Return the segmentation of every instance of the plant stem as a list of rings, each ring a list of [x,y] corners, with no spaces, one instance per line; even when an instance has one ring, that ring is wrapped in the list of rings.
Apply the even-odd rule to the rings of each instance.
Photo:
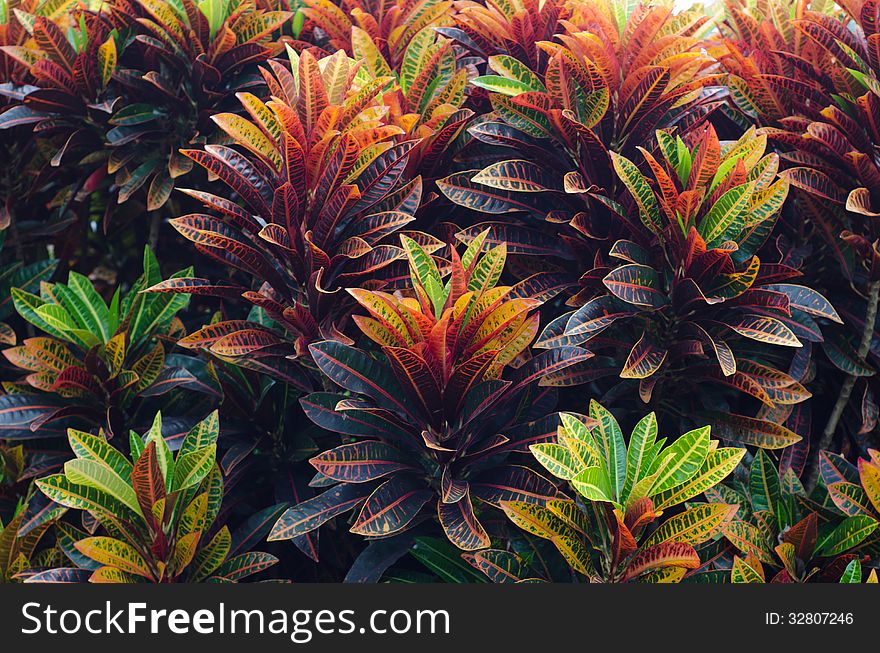
[[[809,475],[804,485],[808,495],[812,492],[818,482],[818,465],[819,453],[830,446],[844,411],[848,403],[858,377],[854,375],[849,375],[844,382],[837,400],[832,410],[823,432],[817,449],[811,453],[812,464],[809,468]],[[868,288],[868,303],[858,351],[859,361],[864,363],[870,350],[878,308],[878,300],[880,300],[880,281],[870,281]]]

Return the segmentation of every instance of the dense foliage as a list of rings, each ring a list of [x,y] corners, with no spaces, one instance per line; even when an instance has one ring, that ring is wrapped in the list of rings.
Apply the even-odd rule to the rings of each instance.
[[[668,0],[0,0],[0,504],[0,578],[5,582],[232,582],[243,580],[386,582],[877,582],[880,559],[880,335],[876,328],[880,289],[880,0],[732,0],[679,10]]]

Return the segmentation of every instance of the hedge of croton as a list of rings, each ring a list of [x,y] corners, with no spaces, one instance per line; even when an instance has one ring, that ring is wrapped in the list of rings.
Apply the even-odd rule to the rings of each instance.
[[[0,579],[11,582],[699,582],[877,582],[880,559],[880,334],[877,330],[880,260],[880,0],[735,0],[687,8],[660,0],[4,0],[0,6]]]

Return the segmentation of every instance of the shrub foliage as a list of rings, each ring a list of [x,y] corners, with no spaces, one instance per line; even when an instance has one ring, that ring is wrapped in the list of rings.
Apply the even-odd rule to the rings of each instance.
[[[880,415],[878,307],[880,303],[880,54],[880,1],[729,0],[677,10],[671,0],[230,0],[0,0],[0,348],[0,579],[10,582],[446,581],[455,582],[876,582],[880,555]]]

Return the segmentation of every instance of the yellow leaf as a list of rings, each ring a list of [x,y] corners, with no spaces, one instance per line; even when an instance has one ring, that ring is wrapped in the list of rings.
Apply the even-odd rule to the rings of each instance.
[[[149,567],[143,557],[130,545],[120,540],[109,537],[87,537],[73,544],[80,553],[93,560],[125,572],[148,578],[152,577]]]
[[[745,453],[745,449],[729,447],[725,447],[711,451],[696,474],[683,484],[679,486],[653,496],[655,509],[659,510],[677,505],[702,493],[720,482],[734,470]]]
[[[739,507],[725,504],[702,504],[688,509],[684,512],[667,519],[643,544],[645,547],[665,542],[684,542],[696,547],[721,533],[725,523],[736,513]]]
[[[109,360],[111,368],[111,372],[115,374],[122,371],[124,363],[126,350],[125,333],[119,333],[109,340],[105,346],[105,352]]]
[[[876,510],[880,513],[880,466],[873,465],[864,460],[859,460],[858,467],[862,486],[871,503]]]
[[[99,69],[103,85],[106,86],[109,82],[117,64],[117,51],[114,38],[111,35],[98,49],[98,57]]]
[[[683,567],[666,567],[668,568],[658,569],[653,571],[640,578],[640,582],[659,584],[674,584],[680,582],[688,570]]]
[[[731,583],[763,583],[764,581],[759,573],[743,561],[740,557],[736,556],[734,559],[731,575]]]
[[[278,150],[266,135],[255,125],[247,119],[232,113],[217,113],[210,118],[237,143],[262,159],[276,170],[280,170],[282,166],[282,157]]]
[[[551,541],[567,561],[575,570],[584,575],[591,576],[594,572],[589,553],[589,549],[576,530],[545,507],[534,504],[522,502],[502,502],[502,508],[509,518],[518,526],[524,530],[537,536]]]
[[[93,572],[88,581],[92,583],[111,584],[130,584],[135,582],[131,575],[113,566],[102,566]]]
[[[180,574],[194,558],[202,532],[196,531],[179,538],[175,546],[171,562],[169,564],[169,569],[176,574]]]

